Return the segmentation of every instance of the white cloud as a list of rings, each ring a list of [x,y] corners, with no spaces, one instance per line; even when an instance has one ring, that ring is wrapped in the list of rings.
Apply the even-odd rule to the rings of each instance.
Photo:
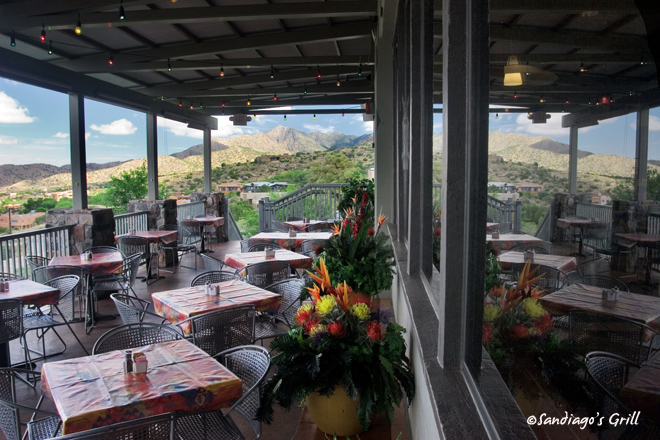
[[[67,139],[69,137],[69,133],[59,132],[55,134],[54,137],[62,139]]]
[[[649,130],[652,131],[660,131],[660,118],[656,116],[650,115],[649,118]],[[630,124],[634,126],[636,125],[634,124]]]
[[[28,108],[20,107],[18,102],[0,90],[0,123],[31,123],[35,121],[35,118],[28,116]]]
[[[443,123],[441,122],[440,122],[433,125],[433,133],[442,132],[443,127]]]
[[[100,125],[92,124],[90,128],[103,134],[110,135],[127,135],[135,133],[138,129],[131,122],[124,118],[111,122],[113,123],[108,124],[104,124]]]
[[[90,132],[86,132],[85,135],[85,140],[87,140],[91,137],[91,133]]]
[[[335,126],[324,126],[317,124],[303,124],[303,127],[311,132],[319,132],[328,134],[329,133],[333,133],[335,130]]]
[[[247,126],[234,126],[232,121],[230,121],[228,116],[222,117],[217,117],[218,121],[218,129],[213,131],[213,135],[218,137],[225,138],[230,137],[235,135],[248,134],[255,134],[259,131],[249,127],[250,124],[257,123],[260,124],[269,120],[260,115],[256,119],[256,123],[254,118],[249,122]],[[261,121],[261,119],[265,119],[265,121]]]
[[[364,133],[373,133],[374,127],[374,121],[363,121],[363,127]]]
[[[516,121],[517,126],[516,131],[523,132],[533,135],[545,136],[568,135],[570,130],[561,126],[562,113],[549,114],[552,116],[546,122],[545,124],[532,124],[532,121],[527,118],[527,113],[520,113],[517,118]]]
[[[176,121],[169,119],[159,117],[157,121],[158,126],[162,127],[168,131],[176,136],[181,136],[194,138],[199,139],[203,138],[203,131],[195,129],[188,128],[186,124]]]
[[[4,136],[0,136],[0,145],[13,145],[18,143],[18,140],[15,138],[8,137]]]

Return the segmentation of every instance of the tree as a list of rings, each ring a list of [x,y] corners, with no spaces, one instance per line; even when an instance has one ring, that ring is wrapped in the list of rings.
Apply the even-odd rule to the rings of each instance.
[[[311,164],[310,171],[309,181],[317,183],[341,183],[348,182],[349,179],[356,174],[360,174],[360,170],[354,163],[343,154],[327,154],[324,159]]]
[[[107,205],[113,208],[116,213],[124,213],[128,211],[128,201],[133,200],[142,199],[147,195],[148,189],[147,172],[146,165],[144,162],[142,166],[132,170],[126,170],[120,173],[119,176],[111,176],[106,193]]]

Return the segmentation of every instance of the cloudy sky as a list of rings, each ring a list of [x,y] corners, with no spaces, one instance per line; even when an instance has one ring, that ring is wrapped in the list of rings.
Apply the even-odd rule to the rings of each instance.
[[[70,163],[69,139],[68,102],[67,95],[0,78],[0,164],[45,163],[59,165]],[[87,161],[98,163],[146,157],[146,115],[142,113],[86,99],[85,108],[85,120],[87,144]],[[288,115],[285,122],[283,115],[260,115],[245,127],[234,127],[227,117],[218,117],[219,129],[211,133],[213,138],[224,138],[242,134],[253,134],[270,130],[279,125],[286,125],[307,133],[317,131],[328,133],[338,131],[345,134],[360,135],[371,133],[373,129],[372,123],[363,121],[361,115],[347,114],[344,118],[340,115],[318,115],[314,120],[312,115]],[[615,154],[634,157],[636,116],[633,114],[602,122],[599,126],[579,130],[579,144],[581,149],[597,153]],[[547,124],[531,124],[525,114],[502,113],[490,115],[490,130],[518,133],[534,136],[548,136],[560,142],[568,143],[568,129],[561,128],[561,114],[553,114]],[[172,154],[201,143],[202,132],[170,120],[158,119],[159,154]],[[652,109],[649,158],[660,159],[660,109]],[[442,115],[437,112],[434,116],[434,132],[442,131]]]

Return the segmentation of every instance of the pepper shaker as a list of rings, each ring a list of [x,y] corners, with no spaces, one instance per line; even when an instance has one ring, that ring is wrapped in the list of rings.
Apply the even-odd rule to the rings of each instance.
[[[125,358],[124,359],[124,372],[125,374],[129,374],[133,373],[133,361],[132,354],[131,350],[125,350],[124,353]]]

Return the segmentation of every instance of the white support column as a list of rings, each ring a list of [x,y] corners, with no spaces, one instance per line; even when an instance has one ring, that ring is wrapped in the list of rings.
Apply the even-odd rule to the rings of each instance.
[[[569,194],[577,194],[577,170],[578,148],[578,129],[577,125],[570,125],[569,146]]]
[[[148,183],[148,194],[147,198],[150,200],[158,200],[158,156],[157,133],[157,116],[153,113],[146,113],[146,119],[147,151],[147,161]]]
[[[211,132],[210,128],[204,128],[203,131],[204,135],[203,140],[203,157],[204,161],[203,165],[204,175],[204,193],[211,193],[211,173],[212,169],[211,156]]]
[[[69,98],[71,153],[71,163],[73,206],[74,210],[88,209],[87,190],[86,161],[85,121],[84,114],[84,96],[79,94],[70,94]]]
[[[649,109],[643,109],[637,112],[636,137],[636,155],[635,168],[634,191],[634,200],[641,201],[645,201],[647,197],[648,149],[649,115]]]

